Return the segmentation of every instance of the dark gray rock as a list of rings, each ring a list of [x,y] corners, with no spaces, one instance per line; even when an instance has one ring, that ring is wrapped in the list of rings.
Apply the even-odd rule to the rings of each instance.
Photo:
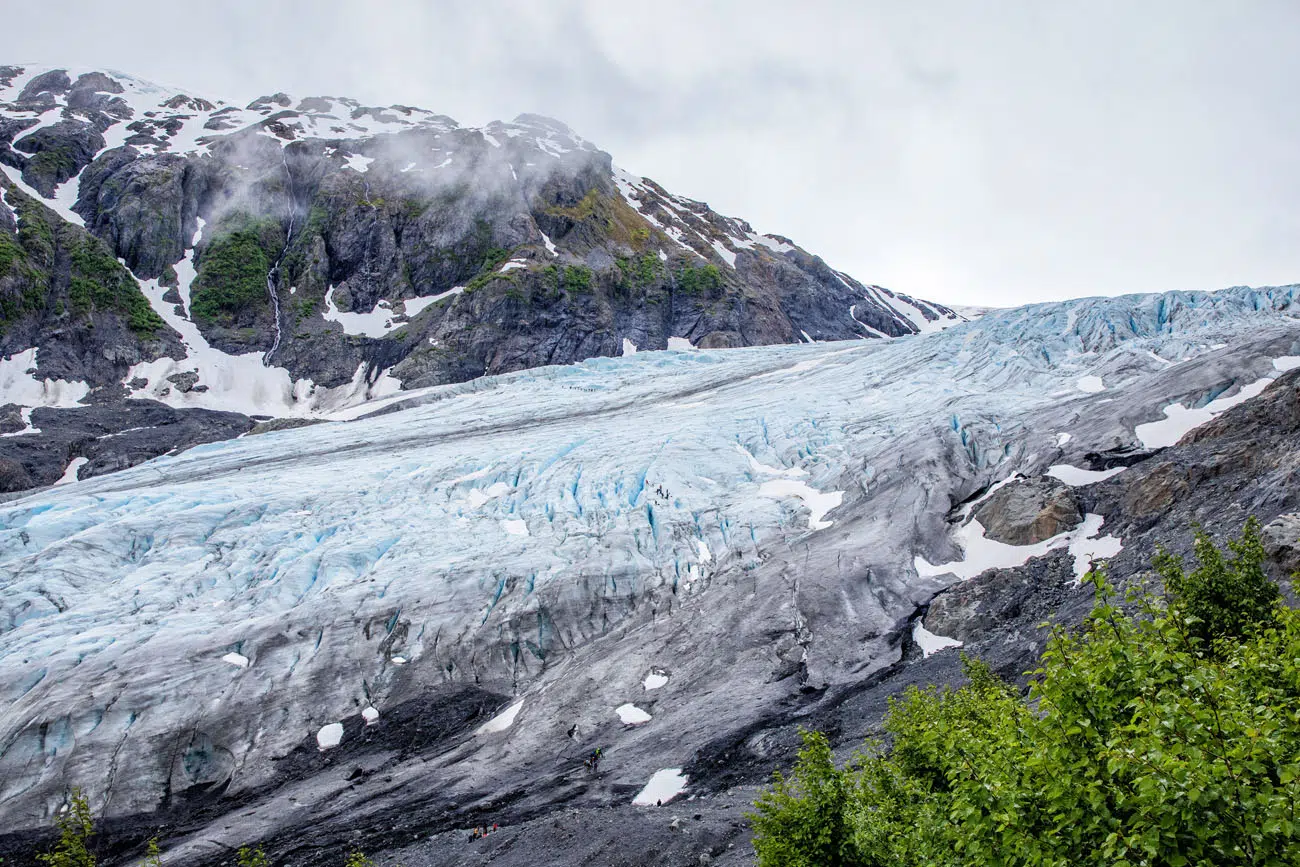
[[[85,479],[130,467],[150,459],[202,443],[229,439],[249,431],[254,423],[243,414],[198,409],[177,409],[151,401],[130,400],[68,409],[36,408],[32,413],[33,425],[41,430],[40,434],[0,438],[0,461],[8,461],[10,492],[57,482],[73,456],[85,456],[89,461],[80,469],[79,478]]]
[[[44,126],[31,133],[16,139],[13,144],[14,149],[30,155],[23,169],[23,180],[45,197],[53,196],[55,188],[77,175],[105,146],[105,139],[92,125],[76,120],[64,120],[49,126]]]
[[[1291,513],[1280,516],[1263,528],[1261,535],[1265,551],[1279,574],[1275,576],[1280,580],[1300,575],[1300,514]]]
[[[175,385],[175,390],[181,393],[187,393],[193,389],[197,383],[199,378],[198,373],[191,371],[184,371],[167,377],[167,381],[171,382]]]
[[[25,429],[27,426],[21,415],[21,407],[14,404],[0,405],[0,434],[9,434]]]
[[[51,70],[34,77],[19,94],[17,101],[20,104],[36,102],[43,102],[42,98],[66,93],[72,87],[72,82],[65,70]]]
[[[1044,476],[1035,479],[1018,481],[1004,486],[996,491],[975,510],[975,516],[985,528],[987,537],[1008,544],[1021,546],[1034,544],[1074,528],[1082,522],[1083,516],[1071,489],[1053,478]]]
[[[257,422],[249,432],[250,435],[264,434],[284,430],[288,430],[324,423],[322,419],[296,418],[279,418]]]

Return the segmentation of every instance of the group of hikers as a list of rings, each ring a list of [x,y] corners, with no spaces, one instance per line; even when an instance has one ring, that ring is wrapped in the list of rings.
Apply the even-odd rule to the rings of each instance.
[[[495,823],[490,826],[475,827],[472,831],[469,840],[471,842],[487,837],[489,833],[499,830],[499,825]]]

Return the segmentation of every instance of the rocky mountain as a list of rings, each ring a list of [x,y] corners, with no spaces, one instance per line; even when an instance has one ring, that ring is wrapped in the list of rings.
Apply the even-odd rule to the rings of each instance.
[[[750,863],[742,812],[773,768],[789,764],[800,725],[824,729],[846,754],[875,730],[888,699],[910,684],[954,682],[959,644],[1014,680],[1034,666],[1047,618],[1074,624],[1092,603],[1077,581],[1093,560],[1107,560],[1116,581],[1140,581],[1158,542],[1185,547],[1193,521],[1218,534],[1235,533],[1249,513],[1263,520],[1279,577],[1300,554],[1300,286],[1078,300],[988,313],[975,322],[913,338],[639,354],[483,377],[395,397],[369,417],[211,443],[118,472],[31,494],[0,507],[0,822],[0,854],[22,864],[77,785],[103,820],[102,857],[124,863],[159,835],[169,863],[228,864],[237,846],[261,843],[277,864],[334,865],[352,848],[400,865]],[[467,841],[470,826],[502,824],[485,842]],[[604,756],[594,773],[582,761],[598,747]]]
[[[910,335],[964,321],[950,309],[853,280],[781,236],[768,235],[614,166],[610,157],[557,121],[529,114],[479,129],[409,106],[371,107],[346,98],[265,96],[241,108],[115,72],[0,66],[0,352],[1,417],[17,417],[0,443],[0,492],[51,484],[79,458],[83,478],[199,442],[229,436],[233,420],[190,412],[201,409],[256,418],[320,418],[399,392],[482,376],[672,345],[716,348]],[[31,410],[68,405],[113,407],[63,420],[59,437],[30,422]],[[170,406],[183,425],[142,424],[134,412],[158,413]],[[136,428],[133,450],[118,449],[118,436]]]

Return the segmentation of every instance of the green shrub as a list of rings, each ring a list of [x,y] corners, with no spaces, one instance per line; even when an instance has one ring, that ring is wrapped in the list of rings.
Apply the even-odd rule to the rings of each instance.
[[[792,777],[787,780],[777,771],[771,790],[761,795],[756,803],[757,813],[751,817],[755,833],[754,845],[761,865],[782,865],[786,867],[839,867],[856,863],[852,858],[852,843],[846,819],[848,772],[835,768],[828,740],[819,732],[801,731],[803,742]]]
[[[581,293],[591,291],[594,273],[586,266],[566,266],[563,270],[562,283],[565,290],[571,293]]]
[[[891,706],[884,723],[892,749],[875,745],[842,771],[827,763],[827,752],[801,753],[794,779],[833,780],[846,795],[840,811],[818,786],[792,788],[779,778],[771,793],[759,799],[752,819],[760,865],[831,862],[823,843],[849,838],[837,851],[844,865],[1209,865],[1279,865],[1300,863],[1300,615],[1274,603],[1260,583],[1257,525],[1252,522],[1230,547],[1236,557],[1226,561],[1205,535],[1197,535],[1198,570],[1175,579],[1166,554],[1157,558],[1169,584],[1164,599],[1134,596],[1128,609],[1118,605],[1102,573],[1091,574],[1097,602],[1080,633],[1054,630],[1026,702],[980,663],[965,660],[968,683],[957,689],[911,689]],[[1221,591],[1226,585],[1239,588],[1235,597]]]
[[[375,867],[374,861],[359,851],[352,851],[346,858],[344,867]]]
[[[650,253],[630,258],[619,258],[618,264],[625,282],[636,288],[645,288],[651,286],[660,276],[663,270],[663,265],[656,254]]]
[[[161,852],[157,838],[155,837],[149,839],[147,844],[146,855],[142,862],[142,867],[162,867],[162,863]]]
[[[94,867],[96,860],[88,846],[89,839],[93,832],[93,822],[88,801],[80,789],[73,789],[67,810],[59,815],[56,821],[59,839],[52,851],[38,855],[38,859],[48,867]]]
[[[1181,560],[1162,549],[1154,563],[1170,594],[1180,601],[1180,608],[1196,621],[1189,625],[1189,631],[1197,640],[1210,644],[1217,640],[1239,641],[1262,629],[1276,625],[1280,594],[1277,587],[1264,573],[1262,565],[1266,557],[1260,537],[1258,521],[1251,517],[1244,527],[1242,537],[1229,543],[1233,558],[1227,561],[1205,532],[1196,532],[1194,548],[1199,567],[1189,573],[1185,572]]]
[[[236,859],[238,867],[270,867],[270,862],[261,846],[251,848],[246,846],[240,848],[236,854]]]

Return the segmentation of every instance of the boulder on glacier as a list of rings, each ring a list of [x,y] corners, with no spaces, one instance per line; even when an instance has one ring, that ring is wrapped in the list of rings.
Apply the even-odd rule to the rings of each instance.
[[[1076,527],[1082,522],[1083,516],[1076,498],[1068,486],[1052,478],[1045,476],[1016,481],[1001,487],[985,499],[975,511],[975,517],[984,526],[986,537],[1012,545],[1032,545]]]

